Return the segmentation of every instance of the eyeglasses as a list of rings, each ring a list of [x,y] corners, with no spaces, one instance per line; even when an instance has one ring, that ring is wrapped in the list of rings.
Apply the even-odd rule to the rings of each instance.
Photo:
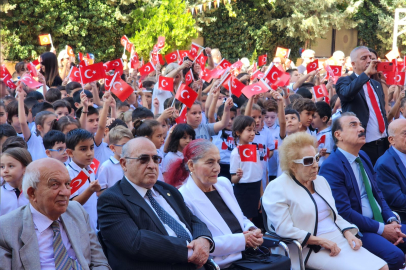
[[[54,150],[56,149],[48,149],[48,150],[53,152],[57,152],[61,154],[65,153],[66,152],[66,148],[57,148],[59,149]]]
[[[125,157],[125,159],[130,159],[139,160],[141,164],[146,164],[150,162],[150,161],[152,157],[153,162],[157,164],[160,164],[162,161],[162,157],[161,157],[157,155],[149,156],[151,155],[141,155],[140,156],[135,158],[131,157]]]
[[[124,146],[124,144],[118,145],[120,144],[112,144],[115,146],[120,147]]]
[[[319,162],[320,157],[318,152],[314,157],[312,156],[307,156],[300,159],[293,160],[294,163],[301,164],[304,166],[312,166],[316,160],[316,162]]]

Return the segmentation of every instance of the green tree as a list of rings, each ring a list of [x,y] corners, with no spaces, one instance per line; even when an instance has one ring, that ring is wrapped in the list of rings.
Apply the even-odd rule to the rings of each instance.
[[[49,51],[49,46],[40,46],[38,38],[40,34],[50,33],[52,37],[54,46],[58,51],[64,49],[67,44],[71,46],[75,52],[87,52],[92,53],[96,56],[96,61],[110,59],[120,54],[122,46],[120,44],[120,37],[123,33],[124,26],[115,19],[115,7],[102,0],[73,0],[69,1],[61,0],[9,0],[10,3],[1,5],[1,41],[3,48],[2,52],[6,59],[11,60],[31,59],[46,51]]]
[[[182,0],[166,0],[160,1],[160,5],[150,4],[138,9],[133,10],[129,16],[125,16],[129,21],[129,23],[124,31],[130,35],[130,41],[133,42],[137,52],[147,60],[151,51],[159,36],[165,36],[166,40],[166,45],[161,51],[161,53],[169,52],[178,49],[186,49],[190,44],[192,39],[198,36],[197,30],[195,26],[195,21],[190,13],[185,13],[185,2]]]

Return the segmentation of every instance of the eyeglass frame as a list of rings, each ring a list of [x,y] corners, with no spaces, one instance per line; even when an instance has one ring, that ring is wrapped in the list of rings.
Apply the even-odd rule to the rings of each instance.
[[[300,159],[293,160],[293,162],[297,164],[301,164],[306,167],[311,166],[313,165],[315,161],[318,162],[319,162],[320,158],[320,156],[318,152],[315,156],[306,156]],[[307,158],[312,158],[313,160],[313,162],[311,164],[307,165],[304,164],[304,159],[306,159]]]
[[[159,164],[162,162],[162,157],[161,157],[158,155],[152,155],[152,156],[145,154],[144,154],[137,157],[124,157],[125,159],[140,160],[141,160],[142,157],[148,156],[149,158],[148,162],[142,164],[146,164],[150,162],[151,160],[152,159],[155,164]],[[154,160],[154,157],[158,158],[158,161],[160,162],[156,163]]]
[[[64,151],[62,152],[63,149],[62,148],[60,152],[58,149],[46,149],[52,152],[57,152],[63,154],[66,152],[67,148],[64,148]]]

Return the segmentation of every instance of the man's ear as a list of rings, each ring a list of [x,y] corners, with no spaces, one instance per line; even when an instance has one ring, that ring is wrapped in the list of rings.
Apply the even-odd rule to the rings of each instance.
[[[31,187],[29,187],[27,191],[27,196],[28,194],[29,199],[35,202],[36,202],[36,198],[35,189]]]
[[[126,166],[126,162],[128,161],[124,158],[120,158],[120,160],[119,161],[122,168],[125,173],[127,171]]]

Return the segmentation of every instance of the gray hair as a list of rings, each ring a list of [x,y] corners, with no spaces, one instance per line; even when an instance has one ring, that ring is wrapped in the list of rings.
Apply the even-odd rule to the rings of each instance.
[[[315,54],[315,51],[313,50],[307,49],[303,51],[301,55],[302,60],[303,59],[307,57],[311,54]]]
[[[34,188],[32,189],[37,189],[37,186],[40,181],[40,172],[38,168],[32,167],[34,168],[28,167],[25,172],[24,177],[23,175],[22,188],[23,192],[26,198],[29,199],[28,193],[27,192],[30,187]]]
[[[356,60],[357,52],[358,51],[362,49],[364,50],[368,50],[369,52],[369,48],[365,46],[359,46],[355,48],[351,51],[350,56],[352,62]]]
[[[166,66],[165,73],[166,74],[162,74],[165,76],[172,72],[174,70],[178,68],[179,66],[179,64],[175,63],[170,63],[170,64]]]
[[[348,116],[353,116],[357,117],[355,113],[351,112],[345,112],[340,115],[342,116],[340,116],[334,120],[332,124],[332,128],[331,130],[334,143],[337,145],[338,141],[336,137],[334,135],[335,131],[340,130],[342,130],[341,121],[339,120],[343,117]]]

